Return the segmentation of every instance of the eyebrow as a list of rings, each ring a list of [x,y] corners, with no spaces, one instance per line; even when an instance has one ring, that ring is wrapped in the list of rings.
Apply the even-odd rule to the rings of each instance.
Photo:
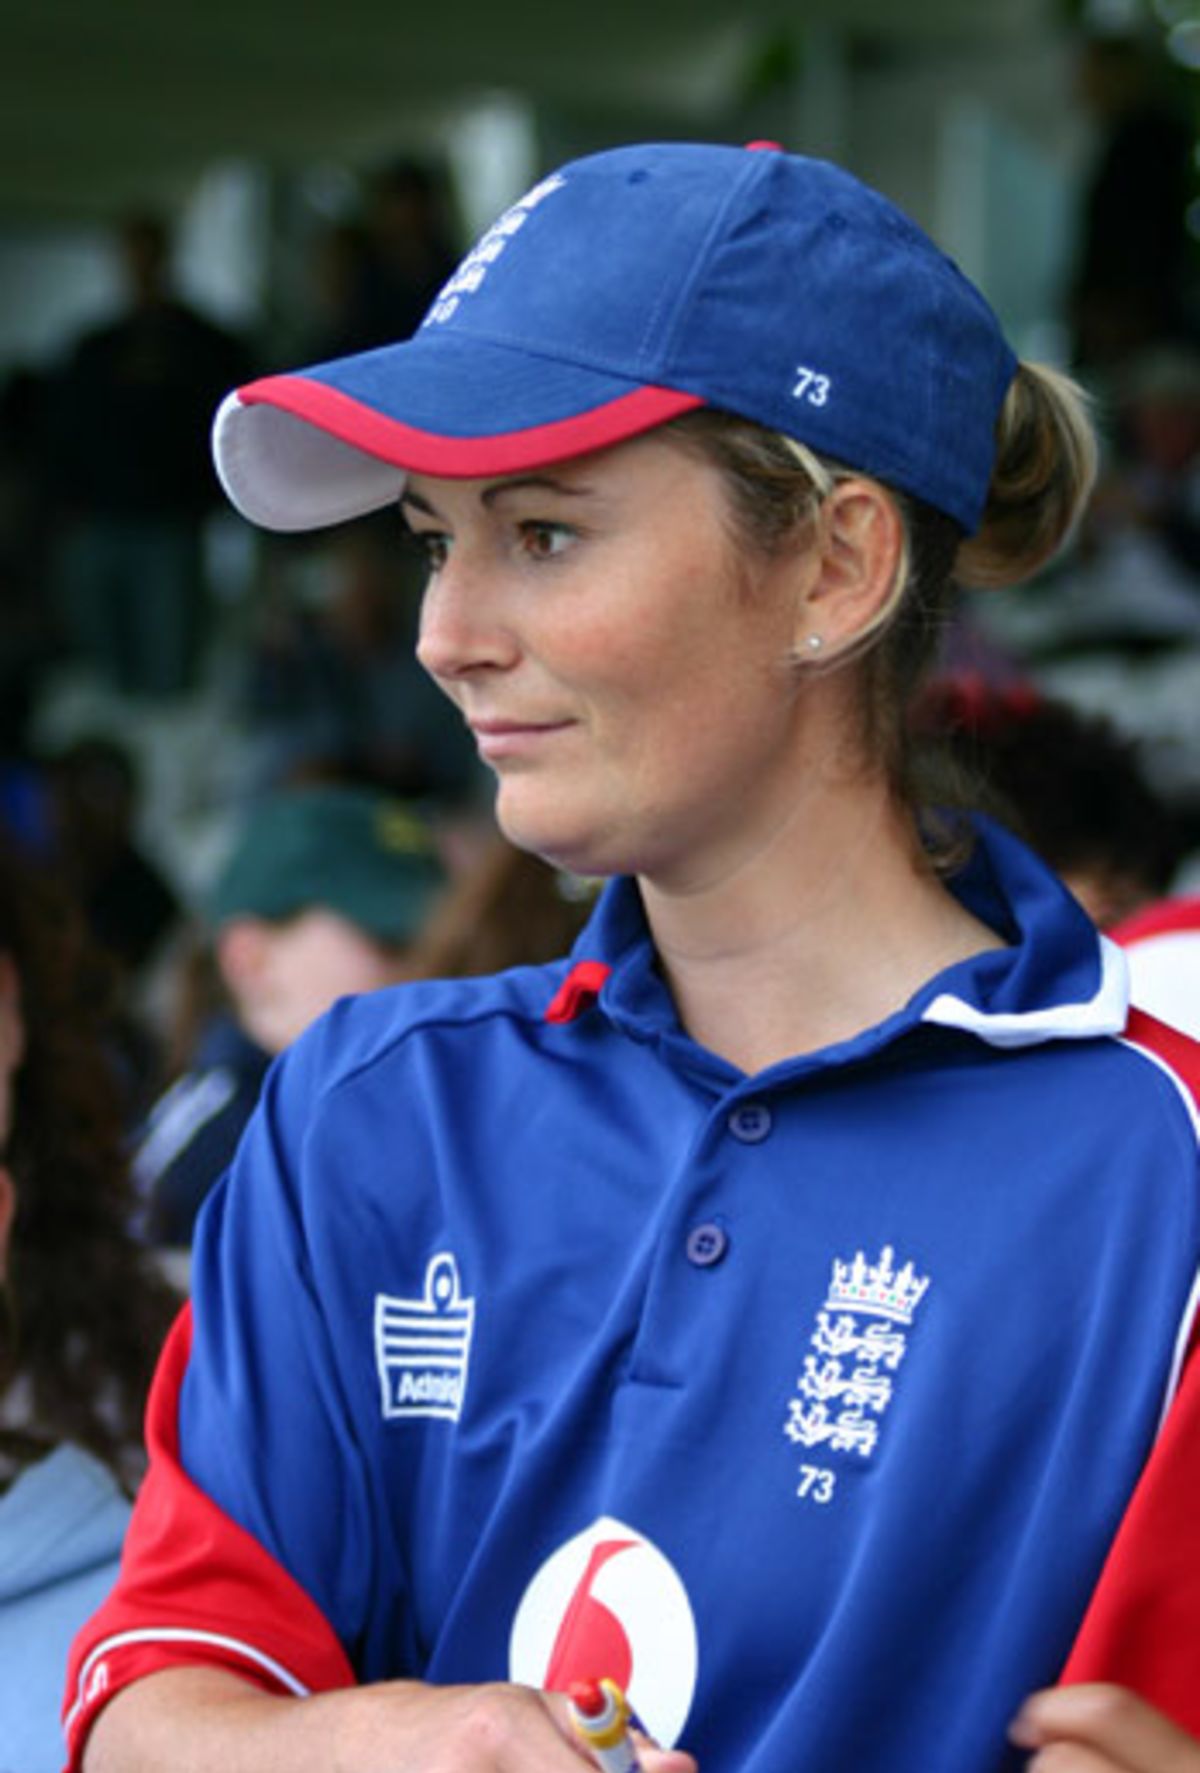
[[[479,497],[486,508],[506,495],[532,489],[551,492],[557,495],[570,498],[588,496],[592,489],[586,486],[576,486],[548,475],[527,475],[498,482],[485,488]],[[407,505],[429,516],[436,517],[440,515],[432,503],[406,485],[400,495],[400,506]]]

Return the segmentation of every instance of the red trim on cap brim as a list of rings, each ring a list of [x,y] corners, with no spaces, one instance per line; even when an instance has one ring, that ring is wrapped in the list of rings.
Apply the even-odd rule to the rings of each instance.
[[[319,381],[292,375],[260,378],[237,391],[242,405],[270,405],[303,420],[367,454],[400,468],[454,479],[509,473],[601,450],[706,404],[699,396],[654,386],[646,386],[579,415],[513,432],[470,438],[453,437],[410,427]]]

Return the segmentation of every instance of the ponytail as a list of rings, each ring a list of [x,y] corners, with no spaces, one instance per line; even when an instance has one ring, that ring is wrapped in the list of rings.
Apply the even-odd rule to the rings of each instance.
[[[954,568],[957,582],[966,587],[999,588],[1028,578],[1060,549],[1080,515],[1095,481],[1098,450],[1083,391],[1068,376],[1047,366],[1022,363],[1018,368],[998,418],[996,460],[980,530],[961,544]]]

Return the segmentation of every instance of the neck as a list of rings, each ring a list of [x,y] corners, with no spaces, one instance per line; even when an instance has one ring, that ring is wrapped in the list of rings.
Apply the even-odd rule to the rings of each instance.
[[[925,863],[909,815],[896,806],[884,783],[863,781],[827,794],[810,790],[795,817],[776,831],[766,845],[717,878],[669,888],[649,879],[641,882],[647,917],[682,1020],[694,1039],[750,1074],[792,1056],[847,1040],[897,1010],[939,970],[1001,942],[993,933],[964,910]]]

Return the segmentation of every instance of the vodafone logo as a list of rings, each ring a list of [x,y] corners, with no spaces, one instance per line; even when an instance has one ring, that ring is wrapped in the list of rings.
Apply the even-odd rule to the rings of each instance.
[[[696,1684],[697,1642],[693,1613],[684,1585],[671,1563],[651,1541],[616,1519],[605,1516],[551,1554],[528,1585],[515,1616],[509,1647],[509,1678],[523,1684],[561,1692],[577,1679],[608,1677],[621,1684],[639,1721],[663,1747],[677,1743],[689,1712]]]

